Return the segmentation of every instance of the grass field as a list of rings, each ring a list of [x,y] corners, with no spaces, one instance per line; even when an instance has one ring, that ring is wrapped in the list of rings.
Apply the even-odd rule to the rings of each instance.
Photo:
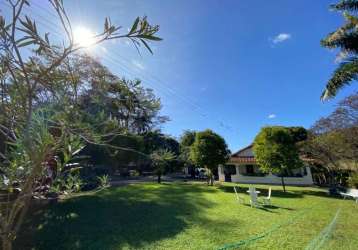
[[[219,249],[232,244],[240,249],[319,249],[358,249],[358,207],[353,201],[328,197],[324,191],[314,188],[288,187],[288,192],[284,194],[279,186],[273,188],[271,207],[251,208],[248,204],[247,186],[241,185],[241,194],[245,199],[246,204],[238,204],[234,196],[232,185],[227,183],[209,187],[201,183],[173,183],[157,184],[145,183],[113,188],[69,198],[51,206],[44,212],[31,215],[16,243],[16,249],[86,249]],[[268,186],[261,185],[257,187],[264,196]],[[239,246],[238,241],[260,236]]]

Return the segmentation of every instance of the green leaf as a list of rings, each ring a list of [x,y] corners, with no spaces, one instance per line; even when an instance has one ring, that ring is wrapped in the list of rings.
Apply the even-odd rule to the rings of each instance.
[[[32,31],[28,29],[18,28],[16,29],[20,31],[21,31],[31,36],[32,38],[33,36],[33,35]]]
[[[141,39],[140,38],[141,41],[144,45],[150,52],[152,55],[153,53],[153,52],[145,40]]]
[[[110,24],[108,23],[110,23],[108,19],[109,18],[105,18],[104,29],[106,31],[108,31],[110,27]]]
[[[137,17],[133,24],[131,29],[129,33],[130,34],[132,34],[137,28],[138,24],[140,20],[140,19],[141,18]]]
[[[4,27],[5,25],[5,20],[3,16],[0,16],[0,27]]]
[[[29,36],[25,36],[21,38],[16,41],[16,44],[18,44],[24,41],[33,38]]]
[[[35,44],[34,40],[31,40],[18,44],[18,47],[23,47],[33,44]]]
[[[48,43],[46,44],[50,44],[49,39],[49,33],[45,33],[45,41]]]
[[[163,39],[155,36],[149,35],[138,35],[139,38],[148,39],[146,40],[160,41]]]

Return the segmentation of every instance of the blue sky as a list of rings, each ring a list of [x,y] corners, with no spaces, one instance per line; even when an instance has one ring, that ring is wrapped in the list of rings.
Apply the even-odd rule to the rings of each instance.
[[[329,11],[329,4],[335,1],[289,0],[268,1],[264,0],[189,0],[172,1],[156,0],[108,0],[104,1],[64,0],[74,26],[84,26],[94,31],[102,31],[104,17],[111,17],[112,22],[127,28],[137,16],[147,15],[151,23],[160,25],[159,36],[163,38],[162,42],[151,44],[155,55],[151,55],[143,49],[141,56],[127,41],[111,42],[90,51],[115,73],[131,78],[140,78],[147,87],[153,88],[162,101],[163,106],[162,114],[170,116],[171,121],[163,126],[164,132],[178,137],[185,129],[198,130],[209,128],[224,136],[232,152],[251,143],[260,128],[266,125],[288,125],[310,127],[316,120],[332,111],[336,102],[351,92],[353,88],[345,88],[334,101],[322,103],[319,98],[325,84],[336,66],[334,62],[336,52],[320,47],[320,39],[343,23],[340,13]],[[30,14],[39,19],[39,27],[56,30],[53,14],[49,10],[45,0],[36,2]]]

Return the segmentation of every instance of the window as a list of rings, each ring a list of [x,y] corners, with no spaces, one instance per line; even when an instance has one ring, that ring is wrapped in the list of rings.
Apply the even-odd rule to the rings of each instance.
[[[230,175],[235,175],[236,173],[236,166],[234,165],[226,165],[224,169],[224,173]]]
[[[307,174],[307,172],[306,167],[303,167],[303,175],[306,176]]]
[[[254,174],[254,166],[252,165],[246,165],[246,174]]]

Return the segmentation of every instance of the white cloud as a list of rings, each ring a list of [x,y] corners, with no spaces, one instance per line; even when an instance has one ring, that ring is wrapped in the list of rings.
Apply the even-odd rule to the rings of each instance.
[[[268,114],[268,119],[272,119],[276,118],[276,114],[270,114],[269,116]]]
[[[272,39],[269,40],[271,40],[273,44],[277,44],[285,41],[291,38],[291,34],[287,33],[281,33],[277,35]]]
[[[141,70],[144,70],[145,68],[145,66],[141,63],[135,60],[132,60],[132,64]]]

